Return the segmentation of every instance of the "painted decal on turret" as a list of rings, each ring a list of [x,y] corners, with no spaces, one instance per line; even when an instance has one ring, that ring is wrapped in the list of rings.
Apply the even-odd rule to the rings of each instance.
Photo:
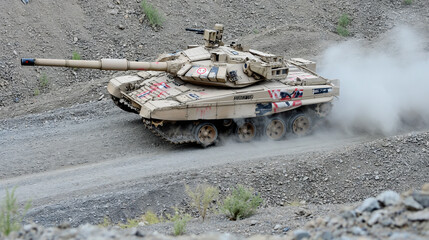
[[[206,73],[207,72],[207,68],[203,67],[201,67],[197,69],[196,72],[201,75]]]

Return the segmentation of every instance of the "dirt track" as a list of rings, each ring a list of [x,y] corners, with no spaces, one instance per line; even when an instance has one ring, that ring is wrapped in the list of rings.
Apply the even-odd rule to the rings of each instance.
[[[291,139],[285,142],[258,142],[247,144],[239,144],[231,140],[227,141],[221,146],[206,149],[202,149],[194,145],[173,145],[164,143],[149,131],[145,129],[138,116],[133,114],[121,114],[121,110],[116,108],[109,100],[97,103],[80,105],[69,109],[62,109],[53,112],[4,121],[2,125],[1,140],[2,150],[1,157],[5,162],[2,172],[2,186],[20,186],[18,192],[24,198],[40,199],[46,197],[57,197],[52,195],[52,189],[57,189],[56,194],[60,195],[69,193],[77,190],[96,189],[105,184],[119,183],[153,175],[189,170],[266,158],[287,154],[291,155],[301,153],[338,149],[351,144],[371,140],[365,137],[346,137],[336,138],[331,135],[311,137],[300,139]],[[90,115],[78,116],[80,111],[86,112],[85,108],[99,108],[96,112]],[[64,113],[69,115],[68,119],[56,120],[64,117]],[[28,182],[29,188],[24,187]]]

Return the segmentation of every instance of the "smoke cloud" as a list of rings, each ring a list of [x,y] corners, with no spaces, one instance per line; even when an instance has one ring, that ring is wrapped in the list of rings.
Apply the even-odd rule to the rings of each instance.
[[[320,74],[331,79],[340,79],[340,98],[336,101],[331,115],[331,121],[335,127],[341,127],[351,134],[357,130],[375,134],[391,134],[406,129],[416,129],[423,126],[429,126],[429,50],[428,37],[420,34],[415,30],[405,27],[398,27],[388,32],[374,42],[370,43],[362,41],[349,41],[327,49],[318,62]]]

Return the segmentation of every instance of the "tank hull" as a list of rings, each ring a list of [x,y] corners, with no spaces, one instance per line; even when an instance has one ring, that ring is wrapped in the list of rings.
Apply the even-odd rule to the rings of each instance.
[[[251,86],[239,89],[221,88],[210,86],[202,86],[183,81],[166,73],[154,72],[139,72],[132,75],[118,77],[111,80],[108,85],[108,91],[116,101],[115,103],[121,102],[120,107],[125,110],[139,114],[142,118],[145,125],[157,135],[170,142],[177,144],[195,142],[203,145],[210,145],[214,143],[204,144],[198,136],[197,129],[202,123],[211,124],[210,128],[216,129],[217,135],[225,134],[234,136],[241,141],[249,141],[261,136],[271,138],[267,129],[268,125],[278,124],[282,130],[281,133],[276,135],[273,140],[279,140],[291,133],[295,135],[303,135],[308,134],[318,121],[326,116],[335,97],[339,95],[339,87],[331,81],[324,79],[299,67],[290,65],[290,72],[287,78],[260,82]],[[298,115],[307,122],[308,128],[299,133],[291,122]],[[244,124],[250,125],[252,136],[242,137],[238,129]],[[129,107],[124,109],[124,105]]]

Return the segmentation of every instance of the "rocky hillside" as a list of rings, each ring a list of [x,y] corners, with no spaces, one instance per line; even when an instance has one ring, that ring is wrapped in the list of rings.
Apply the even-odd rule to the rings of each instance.
[[[153,29],[149,24],[140,7],[140,0],[97,0],[91,1],[75,0],[60,2],[52,0],[40,1],[32,1],[25,5],[19,0],[1,2],[0,25],[0,109],[2,117],[19,114],[11,111],[22,108],[39,111],[97,99],[104,93],[104,86],[112,72],[103,72],[96,70],[53,69],[44,67],[32,68],[24,68],[20,66],[20,57],[61,58],[71,59],[74,51],[84,59],[117,58],[126,58],[132,60],[154,60],[159,53],[171,52],[200,41],[201,36],[183,31],[185,27],[210,28],[216,23],[223,23],[226,27],[225,41],[239,40],[256,48],[291,57],[301,57],[314,58],[333,42],[347,40],[336,34],[336,28],[339,17],[343,14],[349,14],[351,21],[349,28],[352,38],[371,39],[385,32],[396,25],[408,24],[427,31],[429,23],[429,1],[415,1],[410,5],[406,5],[400,0],[365,1],[353,0],[294,1],[290,0],[258,1],[242,0],[238,1],[222,0],[151,1],[164,17],[163,28]]]
[[[320,217],[307,223],[303,229],[292,231],[279,225],[274,226],[274,231],[281,230],[285,235],[281,237],[255,235],[249,239],[255,240],[270,239],[299,240],[308,240],[357,239],[374,239],[403,240],[407,239],[422,240],[429,238],[429,184],[425,184],[421,190],[405,192],[400,195],[393,191],[386,191],[375,197],[368,198],[355,208],[344,209],[334,217]],[[0,239],[20,239],[24,240],[55,239],[144,239],[152,240],[161,239],[217,239],[230,240],[247,239],[242,236],[218,233],[173,237],[156,233],[148,233],[144,227],[133,228],[132,230],[122,230],[118,227],[108,228],[103,228],[90,225],[83,225],[77,228],[71,228],[67,225],[62,225],[58,227],[45,228],[35,224],[26,225],[18,232],[14,232],[7,238],[0,237]],[[260,222],[253,220],[248,227],[260,225]]]

